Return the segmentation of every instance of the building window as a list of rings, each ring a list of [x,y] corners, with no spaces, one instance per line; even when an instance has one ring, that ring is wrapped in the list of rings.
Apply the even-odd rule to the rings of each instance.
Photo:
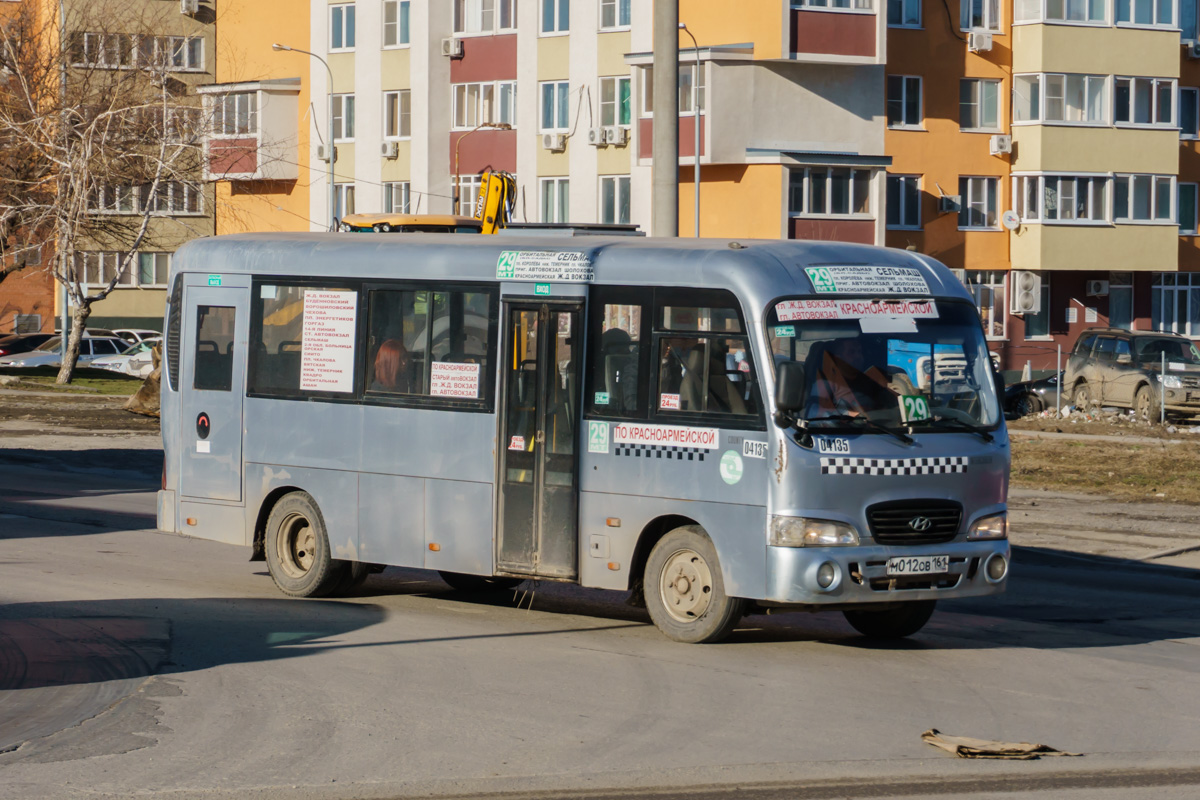
[[[545,34],[556,33],[564,33],[569,31],[569,0],[541,0],[542,6],[541,33]]]
[[[789,183],[789,212],[794,215],[817,216],[865,216],[870,214],[870,194],[871,174],[870,170],[841,167],[810,167],[790,170]]]
[[[600,0],[600,29],[628,28],[631,24],[631,0]]]
[[[119,287],[135,285],[133,270],[127,267],[122,270],[124,254],[115,252],[81,251],[75,253],[75,279],[82,278],[84,283],[91,286],[105,286],[115,281],[114,285]]]
[[[355,46],[355,4],[334,5],[330,6],[330,50],[352,50]]]
[[[1106,101],[1107,77],[1102,75],[1062,74],[1045,74],[1019,75],[1014,77],[1013,90],[1014,122],[1035,122],[1050,123],[1061,122],[1085,124],[1107,124]]]
[[[1016,0],[1014,7],[1014,22],[1044,22],[1106,23],[1107,0]]]
[[[922,123],[922,86],[920,77],[913,76],[889,75],[887,79],[887,125],[893,128],[920,127]]]
[[[886,224],[889,229],[920,229],[921,224],[920,209],[921,192],[920,191],[920,176],[888,175],[886,179]]]
[[[1174,127],[1174,100],[1176,93],[1176,80],[1163,78],[1139,78],[1119,77],[1115,79],[1114,104],[1114,118],[1117,125],[1147,125]]]
[[[479,174],[460,176],[458,180],[458,214],[473,217],[475,213],[478,196],[482,180]]]
[[[1200,89],[1194,88],[1179,88],[1179,123],[1182,139],[1195,139],[1200,137]]]
[[[399,139],[411,137],[411,95],[410,90],[384,92],[384,138],[389,139]]]
[[[335,141],[353,141],[355,134],[355,94],[333,94],[332,98],[333,112],[333,136]]]
[[[203,213],[203,190],[199,186],[181,181],[161,181],[154,192],[150,184],[135,186],[101,186],[89,196],[89,212],[106,214],[145,214],[171,216],[199,215]]]
[[[962,79],[960,83],[960,128],[964,130],[986,130],[991,131],[999,129],[999,106],[1000,80]]]
[[[1185,42],[1192,42],[1197,40],[1198,36],[1198,4],[1197,0],[1180,0],[1180,17],[1181,39]]]
[[[980,316],[987,339],[1004,339],[1006,330],[1005,277],[1007,273],[1003,271],[967,271],[966,287],[973,297]]]
[[[1152,280],[1152,328],[1157,331],[1168,331],[1200,339],[1200,273],[1156,273]]]
[[[811,10],[836,9],[851,9],[868,11],[873,9],[873,5],[872,0],[792,0],[792,7],[799,7]]]
[[[631,183],[630,176],[601,176],[600,181],[600,222],[606,224],[629,224],[631,219],[630,205]]]
[[[171,254],[163,252],[139,252],[138,259],[137,285],[145,287],[158,286],[166,287],[170,268]]]
[[[473,129],[482,124],[491,124],[502,123],[512,125],[516,122],[515,108],[516,82],[508,81],[495,83],[456,84],[452,86],[453,96],[453,127],[460,130]]]
[[[1135,175],[1116,175],[1114,179],[1114,192],[1113,217],[1116,222],[1152,222],[1171,223],[1174,219],[1172,204],[1175,192],[1174,188],[1175,176]]]
[[[698,106],[703,113],[705,106],[705,72],[703,66],[699,68],[698,79],[696,65],[680,65],[678,82],[679,100],[679,113],[682,115],[694,113],[693,109]],[[641,117],[653,116],[653,67],[645,67],[642,74],[642,86]]]
[[[570,114],[569,101],[569,84],[567,81],[547,82],[541,84],[541,131],[566,131],[570,128],[569,121]]]
[[[1174,27],[1174,3],[1169,0],[1116,0],[1116,21],[1118,25]]]
[[[961,0],[960,11],[960,27],[965,31],[976,29],[983,29],[993,31],[1000,31],[1000,0]]]
[[[608,77],[600,79],[600,124],[605,127],[619,125],[628,127],[631,123],[631,79],[627,77]]]
[[[996,229],[998,219],[998,189],[999,179],[995,177],[959,177],[959,193],[961,197],[958,226],[965,229]]]
[[[215,98],[212,107],[213,118],[212,123],[213,136],[222,137],[248,136],[258,134],[258,92],[241,92],[222,95]]]
[[[564,223],[569,221],[569,180],[565,177],[559,178],[544,178],[540,180],[541,194],[541,221],[547,223]]]
[[[355,213],[355,185],[352,183],[335,183],[334,202],[335,200],[334,217],[338,219],[342,219],[347,215]]]
[[[410,44],[410,0],[384,0],[383,7],[383,47],[393,47]]]
[[[201,37],[133,35],[129,34],[84,32],[71,34],[69,38],[69,60],[73,65],[112,69],[137,67],[173,71],[199,71],[204,69],[204,43]]]
[[[512,30],[516,28],[516,8],[517,0],[454,0],[454,33],[459,34],[489,33],[502,30]]]
[[[402,214],[411,213],[410,194],[410,182],[387,182],[383,184],[384,191],[383,208],[383,213]]]
[[[917,28],[921,27],[921,0],[888,0],[887,10],[889,27],[906,27]]]
[[[1178,199],[1177,212],[1180,235],[1196,235],[1198,231],[1198,190],[1200,184],[1194,183],[1178,183]]]
[[[1040,310],[1035,313],[1024,313],[1024,336],[1025,340],[1050,338],[1050,325],[1051,274],[1044,271],[1041,275],[1040,290]]]
[[[1068,224],[1103,223],[1107,222],[1107,193],[1108,181],[1107,177],[1047,176],[1030,175],[1014,177],[1015,209],[1024,222],[1035,223],[1050,222]]]
[[[1110,285],[1108,298],[1109,304],[1109,327],[1131,330],[1133,321],[1133,272],[1111,272],[1109,276]]]

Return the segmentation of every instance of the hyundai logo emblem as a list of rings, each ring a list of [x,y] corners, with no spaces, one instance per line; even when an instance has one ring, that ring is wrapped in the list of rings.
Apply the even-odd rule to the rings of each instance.
[[[913,531],[920,532],[928,531],[932,526],[932,522],[929,518],[922,516],[917,516],[909,520],[908,525]]]

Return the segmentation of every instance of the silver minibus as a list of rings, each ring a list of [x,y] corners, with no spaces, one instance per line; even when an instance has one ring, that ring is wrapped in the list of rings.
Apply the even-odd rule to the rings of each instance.
[[[454,588],[482,591],[540,579],[629,592],[668,637],[685,642],[711,642],[726,636],[746,613],[836,609],[865,636],[910,636],[927,622],[937,600],[1002,593],[1009,568],[1006,504],[1010,454],[993,365],[973,299],[949,269],[918,253],[839,243],[539,235],[480,237],[427,234],[372,236],[296,233],[221,236],[189,242],[172,259],[161,410],[166,465],[157,510],[160,529],[254,548],[282,593],[303,598],[342,595],[386,565],[435,570]]]

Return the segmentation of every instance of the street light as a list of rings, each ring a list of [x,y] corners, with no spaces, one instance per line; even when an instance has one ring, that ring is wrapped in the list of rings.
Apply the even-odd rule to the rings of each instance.
[[[328,193],[328,209],[330,217],[330,231],[336,231],[335,200],[334,171],[334,163],[336,155],[336,149],[334,145],[333,128],[333,74],[326,60],[315,53],[305,50],[288,46],[280,43],[273,43],[271,46],[274,51],[287,51],[300,53],[308,55],[320,61],[326,68],[329,78],[329,83],[327,89],[327,128],[326,143],[328,148],[327,171]]]
[[[685,23],[679,23],[679,29],[690,37],[694,46],[696,65],[696,73],[693,79],[692,88],[694,95],[694,201],[694,237],[699,237],[700,233],[700,126],[701,122],[700,111],[700,93],[697,88],[700,77],[700,54],[698,44],[696,39]]]
[[[512,130],[511,124],[506,123],[485,122],[481,123],[471,130],[461,135],[456,141],[455,150],[454,173],[454,213],[459,215],[461,208],[461,194],[459,184],[460,180],[459,169],[459,150],[462,140],[477,131],[484,128],[500,130]]]

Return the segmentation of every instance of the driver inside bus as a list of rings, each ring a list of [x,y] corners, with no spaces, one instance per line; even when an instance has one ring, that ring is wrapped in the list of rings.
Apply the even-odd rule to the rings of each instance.
[[[411,356],[401,341],[396,339],[387,339],[380,344],[374,363],[374,379],[370,390],[397,393],[411,393]]]
[[[895,392],[889,389],[889,376],[865,356],[862,342],[856,337],[838,339],[828,344],[821,353],[813,388],[818,410],[857,416],[879,409],[895,407]]]

